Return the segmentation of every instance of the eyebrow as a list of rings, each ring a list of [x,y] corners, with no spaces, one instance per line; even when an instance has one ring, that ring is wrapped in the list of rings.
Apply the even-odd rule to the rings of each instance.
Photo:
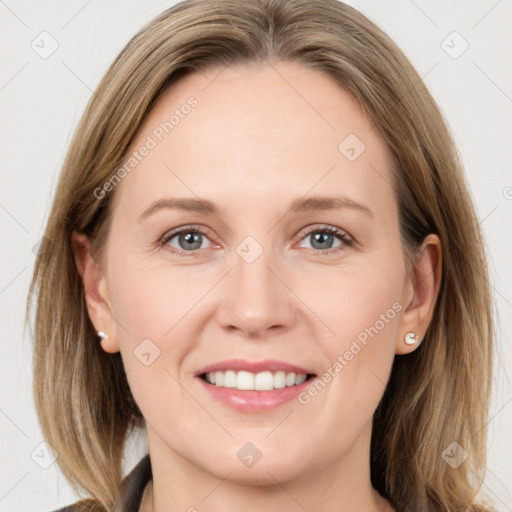
[[[289,210],[293,213],[299,213],[304,211],[338,209],[353,209],[364,213],[369,216],[373,217],[373,212],[366,206],[351,199],[346,197],[328,196],[315,196],[307,198],[298,198],[291,203]],[[165,209],[175,209],[213,215],[217,215],[219,212],[215,205],[210,201],[204,199],[184,198],[164,198],[154,202],[139,216],[139,220],[142,220],[158,211]]]

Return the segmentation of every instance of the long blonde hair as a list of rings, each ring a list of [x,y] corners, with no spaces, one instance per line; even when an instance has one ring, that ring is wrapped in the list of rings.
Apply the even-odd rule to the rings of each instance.
[[[120,354],[106,354],[99,345],[86,311],[82,283],[76,267],[70,241],[74,229],[89,236],[93,254],[100,254],[107,240],[113,192],[98,199],[94,191],[113,175],[146,115],[164,90],[185,74],[216,65],[227,66],[239,63],[291,61],[328,73],[353,94],[374,122],[393,155],[404,254],[410,257],[428,233],[437,233],[443,248],[442,282],[433,318],[420,348],[407,356],[396,356],[389,384],[374,416],[371,450],[371,484],[400,511],[483,511],[488,509],[474,502],[486,465],[486,427],[491,389],[493,337],[492,308],[483,240],[454,143],[437,105],[409,61],[385,33],[355,9],[335,0],[270,0],[254,1],[216,0],[187,0],[165,11],[137,33],[111,65],[90,100],[78,126],[64,162],[44,238],[38,254],[27,303],[27,316],[36,295],[34,370],[35,401],[44,436],[59,454],[58,463],[76,491],[84,490],[92,497],[91,510],[115,510],[122,477],[121,465],[125,441],[134,427],[143,425],[143,419],[129,389]],[[470,457],[455,469],[444,461],[443,451],[456,441]]]

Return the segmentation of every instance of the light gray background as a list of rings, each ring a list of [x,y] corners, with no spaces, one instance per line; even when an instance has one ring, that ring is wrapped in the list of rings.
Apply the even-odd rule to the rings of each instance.
[[[0,377],[0,511],[49,511],[77,500],[55,463],[44,469],[39,465],[52,462],[44,448],[31,394],[32,342],[28,334],[23,335],[24,304],[34,261],[33,248],[41,238],[62,161],[73,131],[89,97],[109,65],[131,36],[144,24],[174,2],[54,0],[49,2],[0,0],[0,37],[3,50],[0,63],[1,159],[0,219],[2,230],[0,277],[1,336],[2,350]],[[511,251],[512,189],[512,69],[510,58],[512,44],[512,2],[505,0],[450,1],[400,0],[383,1],[348,2],[358,8],[388,32],[411,59],[443,110],[459,146],[488,245],[494,294],[498,316],[498,348],[495,392],[491,411],[488,473],[482,489],[495,500],[498,511],[512,511],[512,385],[508,374],[512,366],[511,332],[512,302]],[[143,434],[131,445],[124,469],[129,470],[145,451],[145,440]],[[42,53],[51,49],[51,44],[59,44],[54,53],[44,59],[32,47]],[[470,45],[460,56],[465,44]]]

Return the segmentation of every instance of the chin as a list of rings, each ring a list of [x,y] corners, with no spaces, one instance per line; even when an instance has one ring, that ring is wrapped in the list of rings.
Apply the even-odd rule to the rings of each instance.
[[[242,485],[266,486],[276,484],[276,479],[280,484],[298,478],[311,470],[305,459],[300,456],[300,449],[295,456],[283,447],[268,448],[267,455],[263,448],[260,455],[249,443],[233,453],[233,457],[224,457],[219,464],[209,465],[205,469],[220,479],[224,479],[229,474],[226,480]]]

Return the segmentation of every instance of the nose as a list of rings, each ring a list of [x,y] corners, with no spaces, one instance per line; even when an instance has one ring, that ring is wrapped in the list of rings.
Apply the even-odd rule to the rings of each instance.
[[[265,338],[273,333],[284,332],[293,325],[296,310],[293,306],[293,293],[287,285],[285,277],[279,273],[278,266],[266,255],[272,251],[265,251],[254,261],[250,263],[235,254],[234,267],[225,279],[223,294],[226,298],[219,305],[217,311],[217,320],[224,329],[231,331],[237,331],[245,337],[250,338]]]

